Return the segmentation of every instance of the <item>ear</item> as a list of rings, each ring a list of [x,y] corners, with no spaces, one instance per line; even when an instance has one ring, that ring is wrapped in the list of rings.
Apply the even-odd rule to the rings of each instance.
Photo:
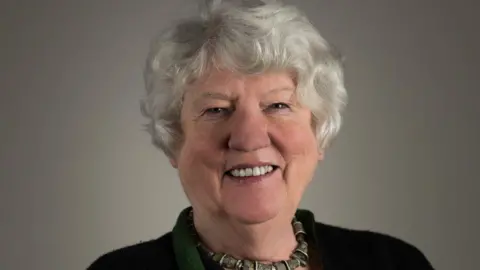
[[[318,161],[323,161],[324,157],[324,149],[320,149],[318,152],[318,153],[317,157]]]
[[[169,160],[172,167],[176,169],[178,168],[178,164],[175,159],[171,158]]]

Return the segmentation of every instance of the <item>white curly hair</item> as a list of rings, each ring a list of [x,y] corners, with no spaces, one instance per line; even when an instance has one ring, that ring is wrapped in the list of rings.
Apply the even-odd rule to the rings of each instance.
[[[200,15],[179,21],[158,36],[152,43],[148,57],[144,76],[147,94],[141,103],[142,113],[149,121],[146,126],[154,144],[170,158],[175,158],[177,150],[181,147],[183,137],[180,116],[185,86],[193,82],[214,68],[224,68],[244,74],[258,74],[269,71],[277,70],[294,71],[297,86],[296,93],[300,102],[312,111],[312,124],[320,149],[326,148],[339,131],[342,123],[342,113],[347,101],[347,94],[344,85],[342,60],[334,49],[319,33],[303,13],[293,6],[283,4],[279,1],[255,0],[245,1],[219,1],[204,2]]]

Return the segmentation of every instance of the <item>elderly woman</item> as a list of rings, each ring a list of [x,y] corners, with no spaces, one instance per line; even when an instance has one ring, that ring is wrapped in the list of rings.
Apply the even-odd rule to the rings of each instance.
[[[110,252],[94,262],[89,269],[199,269],[262,269],[281,270],[320,269],[329,270],[352,269],[432,269],[431,265],[418,249],[398,239],[377,233],[344,229],[317,222],[310,211],[297,209],[303,193],[312,179],[318,162],[323,159],[326,148],[339,131],[341,124],[341,112],[346,102],[341,63],[337,55],[302,13],[295,8],[275,1],[211,1],[201,16],[182,21],[161,35],[152,46],[145,74],[147,93],[141,110],[149,120],[148,129],[155,145],[167,155],[172,166],[178,170],[180,180],[191,206],[180,213],[173,230],[157,239]]]

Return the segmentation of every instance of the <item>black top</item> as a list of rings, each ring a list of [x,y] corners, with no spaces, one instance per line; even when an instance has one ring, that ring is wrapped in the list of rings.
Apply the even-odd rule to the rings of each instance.
[[[313,219],[313,214],[307,214],[307,220],[301,220],[308,235],[312,236],[308,241],[316,251],[313,259],[323,266],[322,270],[357,270],[361,269],[378,270],[429,270],[434,269],[420,250],[405,242],[390,236],[368,231],[350,230],[313,221],[308,227],[308,219]],[[188,255],[175,253],[174,242],[178,238],[173,235],[179,233],[175,231],[166,234],[157,239],[112,251],[98,258],[87,270],[123,269],[127,270],[171,270],[184,269],[185,260],[189,260]],[[222,270],[222,268],[212,260],[200,252],[200,257],[205,270]]]

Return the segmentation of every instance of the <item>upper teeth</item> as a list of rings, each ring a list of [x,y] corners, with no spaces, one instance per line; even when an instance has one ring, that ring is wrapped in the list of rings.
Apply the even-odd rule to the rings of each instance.
[[[234,169],[230,171],[231,174],[236,177],[237,177],[258,176],[263,175],[272,171],[274,166],[268,165],[264,166],[258,166],[250,168]]]

